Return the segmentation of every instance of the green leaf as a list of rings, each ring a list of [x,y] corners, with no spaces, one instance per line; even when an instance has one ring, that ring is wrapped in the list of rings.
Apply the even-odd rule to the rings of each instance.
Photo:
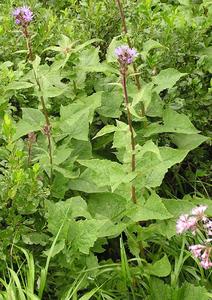
[[[62,131],[64,133],[75,139],[80,140],[87,141],[88,139],[89,123],[89,108],[85,108],[84,105],[81,105],[77,103],[75,104],[76,103],[66,106],[62,106],[60,111],[61,117],[60,124],[60,128]]]
[[[169,68],[164,70],[163,70],[156,76],[152,78],[153,83],[157,85],[157,86],[155,89],[156,92],[159,93],[165,89],[169,89],[172,88],[181,77],[187,75],[187,73],[182,73],[177,70],[173,68]]]
[[[139,186],[150,187],[148,188],[160,186],[165,175],[169,168],[177,163],[179,163],[185,158],[189,151],[182,149],[173,149],[169,147],[159,147],[160,155],[161,159],[160,160],[157,153],[151,152],[147,152],[143,155],[139,153],[136,155],[137,161],[137,173],[136,182]]]
[[[99,48],[97,48],[91,47],[93,48],[86,49],[81,52],[79,58],[79,62],[78,67],[84,71],[84,68],[95,66],[99,64]]]
[[[174,144],[177,145],[178,148],[183,149],[192,150],[196,148],[201,144],[209,139],[208,137],[198,134],[189,134],[191,135],[183,134],[174,134],[170,136]]]
[[[143,146],[139,147],[138,146],[139,156],[142,157],[145,153],[150,152],[155,153],[157,155],[158,159],[162,161],[162,158],[160,153],[160,149],[156,146],[152,140],[148,140]]]
[[[178,217],[179,217],[180,214],[185,214],[189,213],[194,206],[193,204],[188,201],[184,200],[176,199],[178,200],[172,199],[163,199],[163,203],[167,209],[173,216]]]
[[[47,209],[48,230],[55,236],[63,223],[67,215],[67,219],[66,222],[65,222],[60,234],[60,240],[63,239],[67,240],[67,236],[68,232],[70,226],[74,226],[74,218],[79,217],[81,217],[90,218],[90,214],[87,210],[87,206],[86,202],[80,197],[78,196],[65,200],[67,201],[59,201],[55,203],[51,201],[46,201]],[[68,211],[68,216],[67,214]]]
[[[156,92],[153,92],[152,95],[151,101],[148,106],[146,111],[146,115],[152,117],[162,117],[163,114],[164,102]]]
[[[23,115],[22,120],[19,121],[16,127],[16,132],[14,136],[14,140],[15,140],[29,133],[30,132],[41,130],[44,127],[45,123],[45,118],[43,114],[40,110],[31,108],[23,108],[22,111],[23,111]]]
[[[52,252],[51,253],[51,257],[53,257],[63,250],[65,246],[65,240],[61,240],[57,242],[54,247]],[[49,250],[44,251],[44,255],[49,256],[51,249],[47,249]]]
[[[116,131],[116,126],[112,125],[107,125],[105,126],[97,133],[93,139],[98,138],[96,137],[100,137],[107,134],[112,133],[115,131]]]
[[[15,81],[11,83],[7,86],[7,90],[14,90],[25,89],[30,88],[34,86],[34,84],[32,83],[21,81]]]
[[[149,106],[151,102],[152,97],[152,93],[153,83],[148,83],[143,86],[141,91],[138,92],[133,98],[132,105],[131,105],[133,108],[138,110],[141,111],[141,107],[140,103],[143,102],[145,110],[146,111]]]
[[[153,123],[149,125],[145,130],[144,128],[144,136],[148,137],[154,134],[156,134],[166,132],[173,132],[187,134],[196,134],[199,132],[193,125],[187,116],[183,114],[180,114],[173,110],[169,108],[163,111],[163,119],[164,125],[161,125],[157,123]]]
[[[147,53],[151,50],[156,48],[160,48],[163,47],[160,43],[154,40],[150,39],[146,41],[143,45],[143,51],[147,52]]]
[[[67,146],[63,145],[59,147],[58,147],[54,153],[53,156],[53,162],[55,165],[59,165],[63,163],[63,162],[69,158],[73,150],[71,148],[67,148],[65,147]]]
[[[144,300],[159,300],[164,299],[169,300],[173,300],[172,295],[171,286],[167,284],[166,284],[161,280],[158,278],[152,277],[150,281],[150,292],[151,294]]]
[[[165,255],[159,260],[152,264],[148,264],[148,265],[144,267],[145,272],[149,273],[148,274],[160,277],[164,277],[168,276],[171,272],[171,265],[168,259],[167,255]]]
[[[192,284],[186,282],[180,289],[173,291],[173,298],[171,299],[182,300],[200,300],[198,299],[205,300],[209,300],[208,296],[207,295],[207,291],[205,287],[203,286],[196,286]]]
[[[127,208],[127,203],[128,203],[126,199],[116,194],[112,193],[102,193],[100,194],[93,194],[89,196],[88,201],[88,208],[93,217],[101,219],[103,218],[103,219],[107,218],[114,221],[118,221],[123,215]]]
[[[123,96],[119,89],[108,92],[104,92],[102,95],[102,100],[101,107],[98,108],[97,111],[99,114],[105,117],[115,118],[119,118],[121,114],[121,105],[123,102]]]
[[[85,166],[91,171],[89,175],[90,175],[91,181],[95,183],[98,187],[103,187],[107,186],[111,188],[112,193],[121,183],[127,183],[131,181],[133,179],[135,175],[131,174],[127,174],[127,173],[124,168],[123,165],[107,160],[91,159],[93,160],[81,160],[77,161],[82,165]]]
[[[102,225],[104,225],[105,221],[103,220],[97,220],[91,219],[93,220],[81,220],[76,222],[71,225],[69,234],[73,248],[73,249],[78,250],[82,253],[87,255],[88,253],[89,255],[90,248],[94,246],[95,241],[98,239],[99,235],[99,230]]]
[[[81,99],[81,100],[66,106],[61,106],[60,115],[61,113],[60,124],[60,129],[65,133],[78,140],[87,141],[88,141],[88,137],[89,125],[92,122],[95,109],[101,105],[101,98],[102,92],[98,92],[88,97]]]
[[[163,48],[163,46],[158,42],[154,40],[151,39],[147,40],[145,43],[144,41],[143,47],[143,51],[141,53],[142,57],[143,55],[144,60],[146,60],[149,54],[149,51],[153,50],[151,49]]]
[[[87,169],[79,176],[81,177],[70,181],[69,186],[72,190],[76,190],[81,191],[87,193],[95,193],[108,192],[109,190],[109,188],[104,186],[105,187],[100,187],[92,180],[93,174],[92,170]]]
[[[137,205],[130,211],[132,212],[127,213],[128,218],[129,217],[135,222],[150,220],[155,220],[153,219],[161,220],[168,219],[174,216],[168,212],[161,199],[154,191],[143,206]]]

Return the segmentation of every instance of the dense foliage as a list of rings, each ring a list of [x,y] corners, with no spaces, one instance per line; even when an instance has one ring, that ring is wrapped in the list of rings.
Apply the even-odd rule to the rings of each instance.
[[[210,258],[211,254],[211,226],[212,206],[210,198],[210,139],[212,50],[211,33],[212,4],[210,0],[147,0],[141,1],[77,0],[29,0],[24,10],[16,9],[27,3],[2,0],[0,4],[0,78],[0,255],[0,299],[24,300],[45,299],[88,299],[207,300],[212,298],[212,287]],[[208,264],[199,263],[205,253]],[[192,221],[188,227],[183,226],[186,221]],[[202,214],[197,210],[202,208]]]

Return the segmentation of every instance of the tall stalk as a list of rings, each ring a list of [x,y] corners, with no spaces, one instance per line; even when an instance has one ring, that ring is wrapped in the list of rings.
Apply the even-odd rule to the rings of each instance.
[[[130,39],[128,33],[126,22],[126,20],[123,8],[121,1],[122,0],[115,0],[118,7],[122,23],[123,32],[126,37],[129,48],[132,48],[132,44]],[[141,85],[137,69],[135,62],[131,65],[133,66],[133,70],[135,74],[134,76],[136,85],[138,90],[138,92],[141,88]],[[142,102],[141,113],[142,118],[145,114],[145,111],[143,103]]]
[[[124,100],[127,113],[127,119],[128,123],[131,142],[131,169],[132,173],[134,173],[136,168],[135,145],[135,138],[132,124],[132,120],[131,113],[129,107],[129,101],[127,89],[127,77],[128,65],[132,64],[137,54],[136,50],[128,47],[129,46],[123,46],[116,48],[115,53],[116,56],[120,65],[120,71],[122,87],[124,96]],[[131,197],[133,202],[135,203],[137,202],[136,197],[136,192],[135,187],[132,183],[131,190]]]

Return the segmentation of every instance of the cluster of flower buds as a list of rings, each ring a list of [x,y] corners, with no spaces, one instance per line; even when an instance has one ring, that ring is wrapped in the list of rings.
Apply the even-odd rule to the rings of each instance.
[[[136,50],[133,48],[128,47],[130,46],[124,45],[115,49],[115,54],[120,64],[120,65],[125,66],[132,64],[135,59],[136,58],[138,54]]]
[[[25,27],[23,26],[27,26],[33,19],[33,14],[32,12],[28,7],[24,6],[23,7],[19,7],[17,8],[13,11],[13,15],[15,19],[16,24]]]
[[[207,208],[207,206],[201,205],[200,206],[193,208],[190,214],[185,214],[181,215],[177,221],[176,228],[176,232],[179,234],[189,231],[194,235],[198,234],[198,231],[201,232],[201,237],[204,236],[205,240],[202,244],[190,245],[189,249],[194,257],[199,259],[200,260],[200,264],[203,268],[208,269],[212,267],[212,261],[210,260],[210,256],[212,253],[212,246],[210,245],[212,240],[211,238],[212,236],[212,221],[206,216],[205,212]]]
[[[50,136],[51,130],[51,125],[46,124],[43,128],[43,130],[42,130],[44,135],[49,136]]]

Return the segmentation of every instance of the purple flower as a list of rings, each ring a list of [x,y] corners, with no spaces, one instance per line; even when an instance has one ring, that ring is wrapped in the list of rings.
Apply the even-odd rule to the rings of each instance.
[[[115,49],[115,54],[117,58],[120,63],[120,64],[124,65],[128,65],[132,63],[138,54],[136,50],[133,48],[128,47],[130,46],[124,45]]]
[[[24,6],[23,7],[19,7],[14,10],[13,13],[12,13],[15,18],[15,20],[16,24],[24,26],[29,24],[33,19],[33,14],[32,12],[28,7]]]
[[[183,214],[185,215],[181,215],[177,221],[176,227],[176,231],[178,234],[182,234],[184,232],[188,230],[191,230],[193,234],[195,234],[196,228],[196,218],[192,217],[187,214]]]

